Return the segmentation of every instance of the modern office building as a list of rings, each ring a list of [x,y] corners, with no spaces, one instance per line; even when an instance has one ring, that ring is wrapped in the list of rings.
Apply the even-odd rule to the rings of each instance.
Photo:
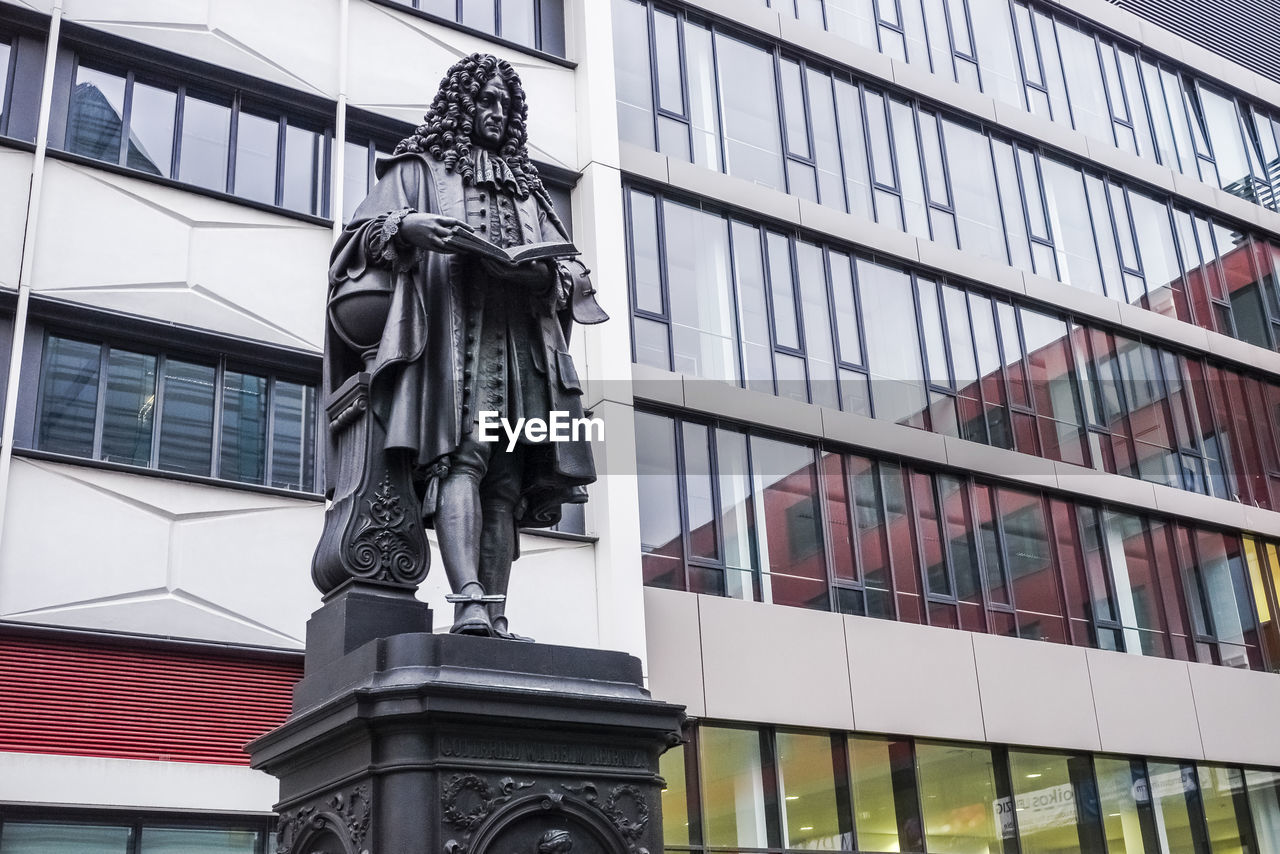
[[[1274,10],[1263,5],[1251,30],[1211,3],[1200,16],[1166,3],[1045,0],[3,0],[0,4],[0,731],[0,854],[268,854],[276,781],[248,768],[243,744],[285,718],[308,615],[319,603],[308,568],[323,513],[321,349],[329,246],[374,178],[374,164],[418,123],[445,67],[474,50],[511,58],[529,91],[531,151],[593,273],[610,322],[574,333],[586,404],[607,423],[590,504],[552,531],[524,532],[510,596],[513,627],[544,642],[625,650],[642,658],[652,694],[689,707],[688,743],[663,757],[666,846],[677,852],[1280,853],[1280,90]],[[447,615],[438,569],[420,594]]]

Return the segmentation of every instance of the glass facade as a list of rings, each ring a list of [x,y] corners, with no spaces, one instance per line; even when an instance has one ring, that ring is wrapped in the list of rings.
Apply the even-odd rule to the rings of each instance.
[[[646,585],[823,610],[1243,668],[1280,670],[1276,617],[1278,544],[1151,515],[1137,514],[1049,493],[993,484],[969,477],[796,441],[785,441],[728,425],[641,411],[636,416],[643,573]]]
[[[456,22],[479,31],[518,44],[561,56],[565,56],[564,0],[393,0],[425,13]]]
[[[937,276],[890,265],[862,252],[811,242],[801,235],[632,187],[627,190],[635,362],[1068,463],[1272,509],[1280,506],[1280,384],[1066,316],[1006,301]],[[1237,250],[1231,265],[1266,257],[1280,260],[1280,245],[1260,244]]]
[[[153,816],[139,816],[71,810],[53,811],[20,808],[0,808],[0,854],[267,854],[274,849],[274,832],[270,831],[267,820],[207,818],[197,823],[186,818]]]
[[[36,449],[66,455],[307,492],[315,491],[318,413],[316,387],[271,375],[234,369],[223,360],[201,362],[49,334],[44,345],[35,440]]]
[[[1106,173],[1064,160],[1032,143],[1011,138],[902,95],[878,89],[858,79],[743,39],[694,19],[628,0],[614,0],[619,126],[623,140],[896,228],[910,234],[1269,348],[1280,346],[1280,303],[1274,270],[1278,247],[1235,224],[1150,193]],[[1229,104],[1218,111],[1228,122]]]
[[[77,57],[66,120],[66,138],[51,142],[66,151],[152,175],[315,216],[328,216],[328,166],[332,132],[320,122],[286,113],[280,108],[254,104],[240,90],[198,90],[175,79]]]
[[[714,850],[901,852],[912,854],[1056,854],[1063,852],[1109,852],[1113,854],[1207,854],[1272,851],[1275,818],[1273,770],[1078,753],[1024,750],[994,745],[945,742],[872,735],[719,725],[704,722],[688,731],[689,743],[662,756],[664,823],[688,830],[666,838],[667,850],[700,852]],[[672,796],[672,783],[699,792],[697,797]],[[795,837],[790,826],[800,821],[807,836]],[[1267,796],[1255,799],[1252,779]],[[800,787],[786,781],[803,779]]]
[[[787,16],[820,27],[869,48],[1070,128],[1276,211],[1280,186],[1280,113],[1239,96],[1134,45],[1117,41],[1089,24],[1037,4],[1004,0],[781,0],[755,0]]]

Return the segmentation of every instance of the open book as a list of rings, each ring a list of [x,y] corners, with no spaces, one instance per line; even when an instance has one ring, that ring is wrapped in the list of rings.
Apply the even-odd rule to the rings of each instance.
[[[581,253],[571,242],[557,241],[524,244],[506,249],[496,246],[473,232],[458,230],[445,243],[455,251],[468,253],[515,265],[525,262],[550,258],[572,257]]]

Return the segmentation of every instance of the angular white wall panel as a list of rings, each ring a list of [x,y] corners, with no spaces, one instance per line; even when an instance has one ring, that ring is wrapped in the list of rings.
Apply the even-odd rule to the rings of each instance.
[[[1100,744],[1085,649],[1060,644],[1031,642],[1023,639],[990,635],[974,634],[972,638],[980,692],[986,739],[995,742],[1023,745],[1063,747],[1097,752]]]
[[[1200,759],[1204,756],[1187,663],[1099,650],[1088,650],[1087,654],[1102,750],[1150,756]]]
[[[319,351],[322,339],[330,229],[258,210],[82,166],[48,161],[32,278],[33,289],[61,298],[292,347]]]
[[[475,52],[495,53],[510,61],[520,74],[530,105],[530,126],[531,156],[577,170],[574,71],[514,50],[505,50],[479,38],[414,17],[408,14],[359,0],[352,0],[350,13],[349,96],[351,105],[418,125],[437,90],[443,73],[458,59]]]
[[[853,730],[854,719],[847,679],[845,641],[841,615],[708,596],[699,598],[702,651],[707,716],[720,719],[766,722],[786,722],[794,725]]]
[[[27,152],[0,148],[0,287],[17,289],[22,248],[24,237],[32,167],[33,155]]]
[[[313,94],[336,98],[339,4],[334,0],[275,0],[265,3],[252,0],[118,0],[65,0],[67,19],[126,38]]]
[[[877,732],[983,741],[985,737],[971,634],[966,632],[853,616],[844,618],[847,640],[855,722],[859,731]]]
[[[319,532],[324,505],[317,502],[55,463],[16,459],[0,557],[0,615],[13,620],[287,648],[301,648],[305,619],[320,602],[309,576],[310,555]]]
[[[1280,675],[1190,663],[1188,667],[1205,757],[1211,761],[1280,766],[1280,729],[1277,725],[1277,712],[1280,708]]]
[[[648,671],[648,687],[655,699],[687,705],[688,714],[700,717],[706,715],[703,679],[703,665],[700,640],[699,596],[688,593],[654,588],[644,588],[644,597]]]

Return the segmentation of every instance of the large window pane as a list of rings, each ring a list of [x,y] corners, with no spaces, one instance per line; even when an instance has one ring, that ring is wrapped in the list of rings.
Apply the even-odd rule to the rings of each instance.
[[[1103,818],[1108,854],[1144,854],[1144,813],[1150,802],[1150,790],[1140,761],[1135,762],[1125,759],[1097,756],[1094,760],[1099,796],[1099,809]]]
[[[911,852],[923,850],[919,819],[911,815],[918,811],[910,742],[852,735],[848,741],[852,780],[852,794],[856,819],[857,849],[865,851],[898,851]],[[900,836],[899,828],[904,826],[908,835]],[[908,817],[906,821],[901,821],[899,816]]]
[[[1259,851],[1280,851],[1280,771],[1247,769],[1244,773],[1248,789],[1248,799]]]
[[[783,189],[781,142],[773,59],[768,53],[732,38],[717,33],[715,39],[723,117],[727,171],[732,175],[754,181],[775,189]]]
[[[324,199],[325,141],[322,134],[288,124],[286,128],[282,203],[285,208],[321,216],[324,212]]]
[[[529,47],[535,46],[535,39],[534,0],[501,0],[500,8],[501,20],[501,37]]]
[[[1070,765],[1072,758],[1065,755],[1016,751],[1009,751],[1010,775],[1014,794],[1018,833],[1021,845],[1021,854],[1057,854],[1061,852],[1094,850],[1085,845],[1085,841],[1094,839],[1079,823],[1090,820],[1081,816],[1076,801],[1077,791],[1073,783]]]
[[[43,360],[41,388],[41,411],[37,434],[37,446],[43,450],[91,458],[93,451],[101,356],[101,348],[97,345],[51,336],[46,342]]]
[[[129,853],[132,834],[131,828],[96,825],[36,823],[5,821],[0,837],[0,854],[125,854]]]
[[[212,102],[188,94],[184,100],[178,180],[218,191],[226,191],[230,122],[230,107]]]
[[[1245,842],[1248,838],[1249,817],[1243,773],[1240,769],[1217,765],[1202,765],[1198,766],[1201,798],[1209,837],[1211,851],[1215,854],[1233,854],[1247,850]]]
[[[650,149],[654,149],[653,103],[649,49],[647,6],[628,0],[613,0],[613,20],[619,135],[621,139]]]
[[[165,177],[170,177],[173,148],[175,114],[177,97],[175,92],[134,81],[129,121],[129,140],[126,163],[128,167]]]
[[[876,419],[921,426],[925,400],[921,352],[914,320],[915,309],[910,277],[906,273],[859,258],[857,264],[863,316],[877,319],[866,327],[867,360],[872,379],[872,392]]]
[[[960,247],[964,250],[1001,263],[1008,263],[1000,209],[993,203],[997,196],[990,149],[987,138],[975,130],[944,120],[942,124],[944,141],[951,164],[951,177]],[[1010,187],[1001,187],[1002,194],[1012,194],[1011,199],[1017,196],[1017,185]],[[1021,213],[1017,224],[1021,226]]]
[[[111,163],[119,163],[124,110],[125,80],[122,76],[81,65],[77,69],[69,106],[66,151]]]
[[[251,483],[263,483],[266,464],[267,414],[267,381],[264,377],[228,370],[223,375],[223,406],[220,472],[220,477]]]
[[[140,839],[139,854],[255,854],[260,836],[257,832],[243,830],[155,828],[143,828]]]
[[[966,854],[1001,850],[1002,825],[1008,833],[1012,831],[1012,823],[996,825],[997,811],[1009,809],[1011,805],[997,797],[993,762],[989,748],[920,741],[916,745],[917,768],[927,847],[931,854]]]
[[[736,383],[738,379],[728,245],[728,222],[722,218],[668,201],[664,205],[668,290],[671,300],[670,313],[674,339],[674,368],[677,372]]]
[[[235,193],[242,197],[270,204],[275,202],[276,169],[279,123],[277,119],[269,119],[241,111],[239,115],[236,142]]]
[[[690,836],[685,754],[686,749],[682,744],[667,750],[660,758],[659,772],[663,779],[664,785],[661,791],[661,798],[663,822],[663,841],[666,846],[689,846]]]
[[[657,587],[679,588],[683,586],[683,563],[684,559],[675,442],[675,422],[670,418],[639,412],[635,415],[636,427],[637,464],[642,561],[645,583]]]
[[[777,737],[779,789],[783,799],[785,837],[784,844],[788,849],[815,850],[838,850],[850,848],[841,835],[837,811],[832,742],[830,736],[779,732]]]
[[[768,583],[772,593],[764,599],[778,603],[825,609],[828,603],[824,553],[819,514],[816,468],[813,449],[806,446],[755,437],[751,443],[755,490],[759,500],[757,507],[757,528],[762,540],[759,551],[767,557]]]
[[[164,371],[159,453],[159,468],[166,470],[197,475],[210,475],[213,436],[213,423],[215,371],[213,367],[168,358]]]
[[[277,379],[274,387],[269,484],[276,487],[312,491],[314,487],[317,406],[316,388]]]
[[[768,846],[766,827],[760,736],[756,730],[703,727],[700,732],[700,756],[703,792],[702,804],[705,823],[704,841],[708,846],[734,848],[762,848]]]
[[[151,456],[156,385],[156,360],[154,356],[113,349],[108,354],[106,397],[103,416],[101,458],[108,461],[145,466],[150,464]]]

